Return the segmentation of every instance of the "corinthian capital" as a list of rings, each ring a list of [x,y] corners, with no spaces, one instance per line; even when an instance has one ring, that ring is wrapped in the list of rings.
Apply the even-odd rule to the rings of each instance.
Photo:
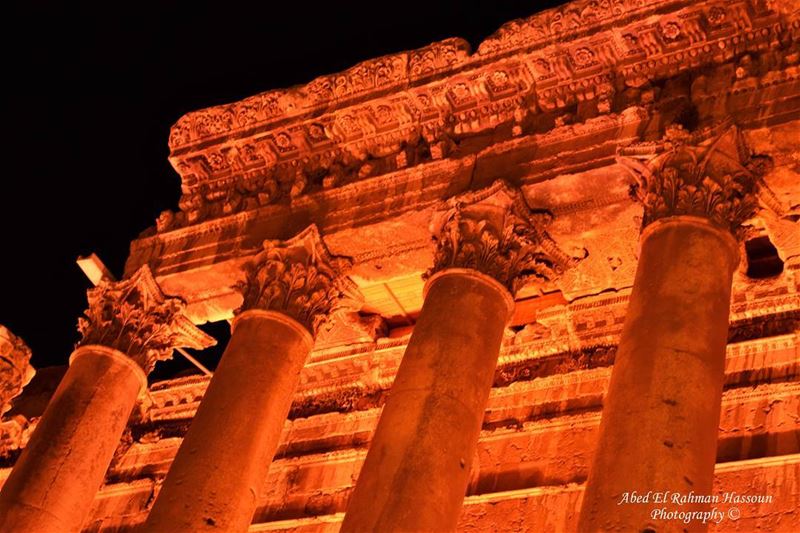
[[[724,124],[712,129],[691,133],[678,126],[670,127],[662,141],[654,143],[642,143],[622,149],[617,160],[633,174],[637,181],[632,193],[644,206],[643,228],[659,219],[675,216],[686,215],[705,218],[715,225],[738,236],[742,222],[752,217],[758,206],[757,198],[763,175],[772,164],[768,157],[752,155],[740,131],[734,126]]]
[[[354,284],[345,275],[351,264],[348,259],[331,256],[314,224],[287,241],[264,241],[263,248],[245,267],[246,279],[237,285],[243,296],[243,304],[237,312],[253,309],[273,310],[282,313],[300,322],[314,335],[333,312],[337,310],[342,302],[355,293]]]
[[[94,288],[87,290],[88,308],[78,322],[78,329],[82,336],[78,345],[100,345],[115,349],[127,355],[148,374],[157,361],[169,359],[175,348],[203,349],[216,344],[215,340],[197,328],[184,314],[184,302],[177,298],[165,298],[147,266],[142,266],[131,278],[116,282],[104,279]]]
[[[448,268],[466,268],[475,270],[492,277],[504,285],[514,294],[530,279],[553,281],[573,260],[562,252],[543,228],[550,221],[550,215],[543,213],[535,213],[530,210],[520,192],[499,180],[489,188],[452,198],[447,202],[447,209],[434,215],[430,228],[436,248],[433,268],[428,271],[426,277]]]
[[[23,388],[35,376],[35,370],[30,364],[31,351],[23,341],[12,333],[5,327],[0,324],[0,416],[8,411],[11,407],[11,400],[20,394]]]

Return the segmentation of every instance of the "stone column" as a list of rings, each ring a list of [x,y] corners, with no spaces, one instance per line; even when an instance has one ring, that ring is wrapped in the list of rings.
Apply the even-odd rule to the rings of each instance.
[[[247,281],[239,286],[245,299],[232,324],[232,336],[142,530],[167,533],[212,531],[245,532],[250,525],[298,383],[300,373],[313,344],[312,336],[339,302],[348,281],[341,275],[348,262],[330,257],[315,226],[311,227],[287,242],[264,242],[264,250],[247,266]]]
[[[513,293],[530,277],[552,279],[555,269],[568,262],[556,249],[551,240],[539,229],[521,195],[500,181],[488,189],[452,200],[447,211],[437,215],[432,226],[437,247],[434,264],[426,284],[424,303],[385,406],[347,510],[341,532],[453,531],[460,513],[504,331],[514,308]]]
[[[31,351],[20,338],[16,336],[5,327],[0,324],[0,416],[4,415],[11,407],[11,400],[20,394],[24,386],[35,376],[35,369],[30,365]]]
[[[214,341],[196,329],[182,313],[182,303],[175,299],[165,299],[146,266],[129,279],[117,283],[105,282],[88,291],[89,308],[78,323],[83,339],[70,358],[70,366],[0,493],[0,531],[7,533],[80,532],[139,395],[147,390],[146,375],[157,361],[168,358],[175,347],[205,348]]]
[[[712,491],[723,382],[732,278],[740,258],[736,238],[740,224],[754,213],[758,158],[752,158],[736,128],[723,129],[721,134],[691,134],[673,127],[662,144],[633,147],[624,152],[638,156],[619,159],[638,178],[637,198],[645,205],[640,255],[629,305],[604,406],[600,434],[583,501],[579,527],[581,531],[677,531],[706,529],[701,521],[663,520],[652,514],[661,509],[684,512],[705,510],[709,505],[676,505],[669,495],[665,503],[654,501],[656,493],[710,495]],[[634,490],[639,496],[650,494],[649,503],[628,503]]]

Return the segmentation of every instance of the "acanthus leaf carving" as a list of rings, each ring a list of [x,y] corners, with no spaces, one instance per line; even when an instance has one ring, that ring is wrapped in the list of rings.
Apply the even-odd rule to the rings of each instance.
[[[165,297],[147,266],[143,266],[130,277],[120,281],[103,280],[95,287],[87,291],[88,308],[78,320],[78,329],[82,337],[77,346],[100,345],[115,349],[125,354],[142,368],[148,374],[157,362],[169,359],[176,348],[189,348],[201,350],[214,345],[216,341],[196,327],[184,313],[185,303],[177,298]]]
[[[448,209],[436,213],[431,223],[431,230],[436,248],[433,267],[426,273],[426,278],[446,268],[465,268],[478,271],[495,279],[508,288],[512,295],[528,282],[534,279],[547,282],[554,280],[575,261],[562,251],[543,228],[550,220],[550,214],[531,212],[521,193],[502,181],[498,181],[489,188],[450,199],[447,203]]]
[[[695,216],[707,219],[716,226],[729,231],[736,236],[741,236],[743,223],[754,215],[758,207],[758,197],[764,185],[761,177],[771,169],[771,161],[768,157],[752,155],[744,137],[736,126],[725,123],[692,134],[677,124],[668,128],[662,141],[654,143],[641,143],[621,149],[617,161],[635,177],[636,183],[632,188],[632,196],[644,206],[642,229],[657,220],[675,216]]]
[[[11,400],[20,394],[24,386],[28,384],[35,374],[35,369],[30,365],[31,351],[24,341],[0,324],[0,417],[11,408]]]
[[[237,313],[251,309],[261,309],[281,312],[301,323],[315,336],[332,314],[348,308],[358,307],[359,296],[354,284],[345,274],[352,264],[349,259],[331,256],[324,243],[316,226],[312,225],[288,241],[264,240],[263,249],[244,265],[245,279],[235,286],[243,295],[243,302]]]

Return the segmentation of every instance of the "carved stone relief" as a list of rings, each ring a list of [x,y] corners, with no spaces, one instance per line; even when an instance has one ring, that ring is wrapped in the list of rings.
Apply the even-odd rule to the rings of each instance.
[[[88,308],[78,322],[78,329],[82,337],[77,346],[100,345],[115,349],[125,354],[138,364],[148,374],[157,362],[171,358],[174,349],[179,347],[202,349],[212,346],[217,342],[196,327],[183,313],[184,304],[180,299],[165,297],[146,265],[129,278],[119,281],[102,280],[98,286],[87,291]]]

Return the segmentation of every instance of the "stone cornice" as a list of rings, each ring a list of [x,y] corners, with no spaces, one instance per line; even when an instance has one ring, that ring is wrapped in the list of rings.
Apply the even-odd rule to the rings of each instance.
[[[565,5],[537,13],[529,17],[508,22],[478,46],[477,54],[470,54],[469,44],[462,39],[452,38],[437,42],[422,48],[367,60],[341,73],[321,76],[305,85],[264,92],[235,103],[225,104],[187,113],[173,127],[168,141],[174,155],[197,145],[212,142],[221,135],[227,136],[303,117],[321,109],[328,111],[346,106],[354,100],[374,98],[389,91],[428,83],[433,79],[449,76],[458,71],[495,60],[502,56],[544,48],[619,25],[635,21],[660,12],[673,12],[694,4],[688,0],[611,0],[603,3],[593,0],[576,0]],[[708,18],[715,21],[719,16],[718,11],[709,12]],[[728,4],[741,4],[741,2],[718,2],[717,10]]]
[[[591,33],[593,39],[597,39],[598,32],[614,28],[622,35],[630,22],[655,29],[658,35],[651,45],[676,44],[680,36],[679,28],[677,38],[670,38],[669,30],[662,27],[670,22],[647,20],[650,15],[671,15],[674,19],[692,19],[682,10],[696,3],[686,0],[610,0],[604,3],[593,0],[575,0],[564,5],[509,22],[479,45],[477,53],[471,55],[468,43],[458,38],[446,39],[419,49],[384,56],[362,62],[342,73],[322,76],[304,85],[264,92],[235,103],[219,105],[188,113],[179,119],[172,129],[169,144],[174,156],[195,147],[235,136],[244,136],[250,131],[301,118],[321,109],[331,111],[358,100],[372,99],[389,91],[416,86],[449,76],[466,68],[479,66],[503,56],[522,53],[557,45],[570,45]],[[771,14],[753,9],[754,3],[741,0],[722,0],[691,14],[697,19],[702,18],[707,30],[731,30],[730,15],[720,11],[730,7],[735,17],[747,17]],[[581,61],[574,57],[572,68],[581,66]],[[623,40],[629,45],[636,44],[623,36]]]
[[[306,87],[259,95],[238,103],[189,114],[174,126],[172,162],[183,178],[182,214],[165,213],[157,223],[161,231],[275,203],[286,203],[314,191],[328,189],[462,151],[461,139],[493,130],[495,138],[525,135],[572,118],[577,104],[579,118],[621,110],[617,106],[653,102],[654,91],[649,82],[701,67],[731,61],[735,56],[775,47],[800,35],[800,23],[784,13],[765,10],[762,3],[749,0],[730,0],[704,5],[663,1],[635,2],[576,2],[506,27],[477,54],[467,57],[463,41],[449,40],[415,52],[368,61],[339,76],[319,78]],[[324,97],[313,106],[313,118],[275,107],[273,118],[261,120],[256,115],[269,107],[270,94],[294,110],[302,109],[306,100],[339,88],[347,95]],[[433,66],[421,68],[428,74],[412,80],[405,75],[414,70],[414,57]],[[376,81],[385,67],[400,78],[383,84]],[[611,25],[609,29],[588,34],[589,30]],[[558,44],[546,44],[553,36],[559,36]],[[564,42],[565,35],[574,35],[574,40]],[[184,136],[190,144],[177,143]]]
[[[478,48],[478,54],[485,56],[522,52],[546,47],[555,43],[567,41],[635,20],[642,20],[655,13],[673,11],[692,5],[692,1],[680,0],[578,0],[530,16],[505,23],[500,29],[482,42]]]

